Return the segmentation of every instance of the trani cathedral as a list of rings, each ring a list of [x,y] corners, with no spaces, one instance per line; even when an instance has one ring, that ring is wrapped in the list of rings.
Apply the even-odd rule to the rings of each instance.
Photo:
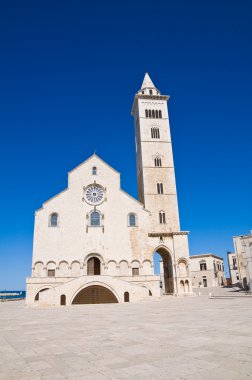
[[[167,103],[169,97],[160,93],[146,72],[141,89],[135,95],[131,113],[134,119],[139,200],[135,199],[120,188],[120,173],[94,154],[68,173],[68,187],[44,203],[35,214],[34,243],[33,248],[32,275],[27,280],[27,305],[49,305],[53,306],[64,305],[98,303],[138,302],[159,297],[163,294],[174,295],[192,294],[192,288],[189,264],[188,231],[181,231],[180,226],[172,149]],[[160,264],[161,282],[159,275],[155,275],[153,257],[157,251],[163,259]]]

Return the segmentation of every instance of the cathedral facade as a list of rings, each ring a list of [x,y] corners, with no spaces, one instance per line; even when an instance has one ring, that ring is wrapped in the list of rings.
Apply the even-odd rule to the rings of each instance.
[[[169,97],[161,94],[146,72],[142,86],[135,96],[131,113],[134,119],[136,147],[139,201],[135,199],[120,188],[120,174],[95,154],[68,173],[68,187],[44,203],[42,208],[35,212],[34,244],[33,248],[32,275],[27,280],[27,305],[48,305],[52,306],[95,303],[135,302],[156,298],[162,294],[179,295],[191,294],[192,290],[189,262],[188,231],[181,231],[180,227],[172,148],[167,104]],[[160,285],[160,276],[154,274],[153,256],[157,251],[162,258],[162,289]]]

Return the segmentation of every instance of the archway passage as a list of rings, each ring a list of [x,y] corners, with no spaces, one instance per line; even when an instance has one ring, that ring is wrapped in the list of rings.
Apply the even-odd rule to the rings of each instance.
[[[162,287],[165,294],[173,294],[174,292],[174,285],[173,266],[172,259],[170,254],[168,250],[164,247],[159,247],[154,253],[158,253],[162,260],[160,262],[160,274],[162,283]]]
[[[100,275],[101,273],[101,264],[100,260],[96,257],[91,257],[87,262],[87,275]]]
[[[93,304],[112,303],[118,303],[118,301],[114,294],[108,289],[102,286],[98,285],[92,285],[80,291],[75,297],[72,303],[73,304]]]
[[[40,293],[49,289],[50,288],[46,288],[42,289],[37,293],[35,297],[35,301],[39,301],[39,297]]]

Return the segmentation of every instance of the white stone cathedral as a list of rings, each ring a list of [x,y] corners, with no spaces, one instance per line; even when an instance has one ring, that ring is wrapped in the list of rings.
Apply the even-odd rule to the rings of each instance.
[[[135,199],[120,188],[120,174],[95,154],[68,173],[68,187],[44,203],[35,215],[34,244],[33,249],[32,276],[27,279],[27,305],[65,305],[95,303],[136,302],[159,297],[163,294],[176,295],[188,294],[192,293],[189,265],[188,232],[180,230],[177,196],[167,103],[169,97],[160,93],[146,72],[142,86],[135,96],[131,113],[134,118],[134,123],[136,142],[137,169],[139,200]],[[154,274],[153,256],[157,251],[162,258],[161,278]]]

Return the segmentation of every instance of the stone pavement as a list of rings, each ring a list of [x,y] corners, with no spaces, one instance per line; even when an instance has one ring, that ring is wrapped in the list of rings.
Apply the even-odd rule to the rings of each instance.
[[[0,380],[56,380],[67,379],[72,380],[139,379],[232,380],[252,379],[252,298],[220,299],[210,299],[206,296],[186,298],[167,297],[157,301],[135,304],[78,305],[51,309],[27,308],[23,301],[0,303]]]

